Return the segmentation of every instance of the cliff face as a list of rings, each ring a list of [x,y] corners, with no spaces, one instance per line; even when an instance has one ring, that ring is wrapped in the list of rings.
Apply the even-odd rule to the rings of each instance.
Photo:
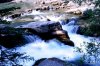
[[[14,0],[0,0],[0,3],[3,3],[12,1]]]

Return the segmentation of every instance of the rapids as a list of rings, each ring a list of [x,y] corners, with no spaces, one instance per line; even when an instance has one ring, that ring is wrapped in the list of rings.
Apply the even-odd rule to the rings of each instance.
[[[67,24],[62,25],[63,30],[66,30],[68,32],[68,34],[71,40],[75,43],[75,47],[71,47],[71,46],[65,45],[62,43],[55,39],[52,39],[48,41],[44,41],[44,40],[42,40],[41,38],[35,35],[29,35],[29,36],[25,36],[25,37],[31,43],[27,44],[25,46],[19,47],[16,48],[16,51],[20,52],[20,53],[24,53],[25,51],[26,55],[32,56],[31,57],[34,57],[35,60],[34,61],[28,61],[28,62],[25,62],[24,63],[23,62],[21,63],[23,66],[30,66],[33,65],[33,64],[37,60],[42,58],[52,58],[53,57],[59,58],[63,60],[68,60],[68,61],[76,60],[76,59],[80,58],[81,54],[77,52],[75,52],[75,47],[81,47],[80,44],[83,44],[84,41],[88,42],[87,41],[90,41],[90,39],[91,37],[86,37],[82,35],[78,35],[78,34],[76,34],[76,32],[78,28],[78,25],[74,25],[76,21],[76,20],[73,19],[69,21],[69,23]],[[35,11],[35,12],[34,11],[32,13],[29,14],[29,13],[26,13],[24,15],[21,16],[25,16],[25,15],[40,15],[40,14],[44,14],[38,11],[38,12]],[[52,21],[58,21],[58,19],[60,19],[61,16],[59,17],[59,16],[52,16],[52,18],[51,19]],[[62,23],[62,21],[61,20],[59,20],[60,23]],[[8,22],[10,20],[11,21],[11,19],[8,19]],[[50,16],[51,17],[51,16]],[[5,19],[5,18],[4,18]]]

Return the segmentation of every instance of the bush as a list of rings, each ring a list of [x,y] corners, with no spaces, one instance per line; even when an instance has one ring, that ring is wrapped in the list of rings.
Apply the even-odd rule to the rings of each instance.
[[[79,28],[77,32],[79,34],[85,35],[88,36],[92,36],[96,37],[100,36],[100,31],[99,27],[100,29],[100,24],[90,24],[90,26],[83,27],[79,27]]]
[[[90,9],[89,9],[85,11],[84,12],[81,18],[82,19],[88,19],[93,17],[94,15],[93,11]]]
[[[2,50],[4,49],[0,48],[1,53],[0,58],[0,66],[24,66],[20,64],[20,60],[27,61],[34,60],[34,58],[27,56],[26,57],[24,52],[23,54],[18,52],[14,52],[14,50],[6,50],[8,49]]]
[[[100,9],[97,9],[93,10],[88,10],[84,12],[82,17],[81,17],[84,22],[84,24],[81,24],[85,26],[83,28],[80,24],[80,26],[77,32],[79,34],[90,36],[96,36],[94,37],[99,36],[100,36],[100,28],[99,30],[100,26],[100,17],[99,19],[100,15]]]
[[[1,9],[0,11],[0,15],[3,16],[8,15],[6,14],[11,14],[12,12],[10,11],[13,11],[17,9],[20,9],[20,7],[9,7],[11,8]]]
[[[82,59],[81,57],[81,61],[86,63],[93,64],[94,64],[94,65],[99,63],[100,61],[100,41],[96,40],[97,39],[92,39],[91,42],[84,42],[84,45],[81,45],[85,47],[86,52],[83,52],[85,51],[80,48],[77,48],[77,51],[83,54]]]

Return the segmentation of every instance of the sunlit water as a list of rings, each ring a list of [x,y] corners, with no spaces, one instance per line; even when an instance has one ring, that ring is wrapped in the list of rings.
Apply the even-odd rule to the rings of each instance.
[[[83,44],[84,41],[87,41],[85,42],[89,41],[90,37],[86,37],[81,35],[76,34],[76,32],[78,28],[78,26],[73,24],[76,22],[73,20],[68,23],[69,24],[62,25],[62,28],[67,31],[70,38],[75,44],[75,47],[70,47],[72,46],[65,45],[57,40],[56,39],[52,39],[48,41],[46,41],[46,42],[39,37],[35,35],[33,35],[25,36],[25,38],[31,43],[24,45],[26,46],[18,47],[17,46],[16,51],[23,53],[25,52],[27,56],[28,55],[32,57],[34,57],[35,60],[37,60],[43,58],[50,58],[54,57],[59,58],[61,59],[70,61],[78,59],[81,55],[80,53],[74,51],[76,50],[73,48],[77,47],[81,47],[80,44]],[[21,64],[25,66],[29,66],[34,65],[32,64],[36,61],[34,61],[28,61],[23,63]],[[61,18],[58,16],[59,17],[55,16],[53,18],[53,15],[51,19],[53,21],[57,20],[57,21]],[[40,12],[33,12],[30,14],[23,14],[26,15],[34,15],[34,13],[39,15],[40,14],[42,13]]]

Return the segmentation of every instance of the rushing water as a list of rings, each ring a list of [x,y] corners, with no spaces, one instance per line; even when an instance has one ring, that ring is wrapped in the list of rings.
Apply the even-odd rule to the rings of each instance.
[[[74,47],[68,46],[69,45],[64,45],[64,44],[55,39],[54,39],[47,41],[46,42],[39,37],[35,35],[28,35],[30,36],[25,36],[25,38],[31,43],[24,45],[26,46],[18,47],[17,46],[16,51],[23,53],[25,52],[27,56],[28,55],[32,57],[34,57],[35,61],[36,60],[43,58],[50,58],[54,57],[59,58],[65,60],[69,60],[69,61],[78,59],[78,58],[82,55],[77,52],[76,53]],[[81,47],[80,44],[83,44],[84,41],[89,41],[90,38],[89,37],[85,37],[81,35],[76,34],[76,32],[78,28],[78,26],[76,25],[74,25],[76,21],[74,20],[69,20],[71,21],[67,24],[62,25],[63,30],[66,30],[67,31],[70,38],[75,44],[75,47]],[[33,61],[30,61],[22,63],[24,66],[30,66],[35,62]],[[52,21],[55,20],[55,16],[53,17],[52,15]],[[35,12],[35,14],[42,14],[39,12]],[[34,12],[30,13],[32,14],[28,14],[29,15],[34,15]],[[58,18],[59,20],[59,16],[57,17],[56,15],[56,19]],[[27,14],[23,14],[26,15],[27,15]]]
[[[78,59],[80,56],[80,55],[77,51],[76,53],[74,47],[68,46],[69,45],[64,45],[64,44],[55,39],[50,40],[46,42],[37,36],[33,35],[31,36],[27,36],[26,39],[32,43],[30,43],[22,47],[18,47],[17,50],[17,51],[22,52],[20,53],[26,52],[26,55],[28,55],[32,57],[34,57],[35,61],[36,60],[43,58],[49,58],[56,57],[61,59],[70,61]],[[81,35],[77,35],[75,32],[77,31],[74,31],[73,33],[74,28],[76,30],[77,29],[77,25],[76,27],[72,27],[72,25],[68,26],[68,24],[64,25],[62,25],[63,29],[67,31],[68,31],[68,33],[70,37],[70,39],[74,42],[76,47],[80,47],[80,43],[81,45],[84,41],[88,41],[88,38]],[[34,63],[32,62],[31,62],[28,64],[27,62],[25,66],[30,66]]]

